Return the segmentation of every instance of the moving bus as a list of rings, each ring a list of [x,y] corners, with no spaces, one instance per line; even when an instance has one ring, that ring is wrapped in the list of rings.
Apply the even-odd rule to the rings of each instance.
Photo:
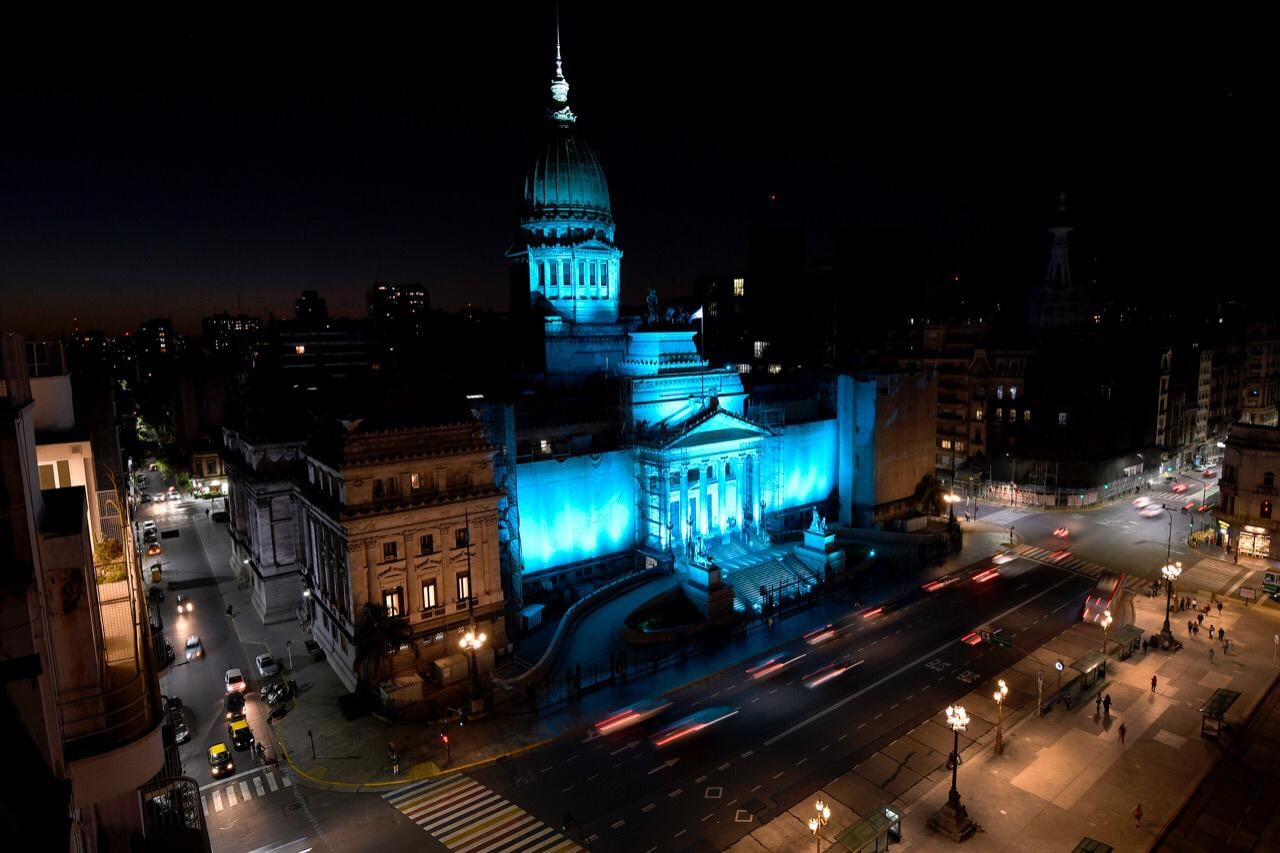
[[[1095,586],[1086,596],[1082,617],[1083,621],[1097,623],[1102,619],[1106,611],[1111,610],[1116,596],[1123,582],[1123,574],[1108,572],[1103,572],[1099,577]]]

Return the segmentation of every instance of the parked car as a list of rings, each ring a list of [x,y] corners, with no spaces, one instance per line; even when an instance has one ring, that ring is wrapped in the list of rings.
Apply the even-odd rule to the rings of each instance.
[[[201,640],[198,635],[192,635],[187,638],[185,645],[185,656],[187,661],[204,657],[204,652]]]
[[[151,600],[156,601],[163,601],[165,597],[165,591],[163,585],[159,583],[151,583],[148,587],[148,595]]]
[[[260,675],[265,678],[278,674],[280,669],[278,664],[269,653],[257,655],[255,660],[257,669]]]
[[[247,689],[247,683],[242,674],[241,670],[237,668],[232,668],[227,670],[224,676],[224,684],[228,692],[234,691],[243,692]]]
[[[225,704],[225,718],[229,721],[244,718],[245,699],[242,693],[233,690],[226,695]]]
[[[148,503],[153,501],[152,496],[148,493],[142,493],[139,498],[139,503]]]
[[[144,543],[148,544],[156,542],[158,539],[158,535],[155,528],[152,528],[143,532],[143,539]]]
[[[180,711],[171,713],[170,718],[174,728],[175,738],[175,742],[181,744],[190,740],[190,730],[185,720]]]
[[[172,663],[176,658],[175,652],[170,642],[166,639],[165,644],[167,662]]]
[[[142,527],[144,534],[148,532],[155,531],[157,528],[156,522],[153,520],[147,520],[143,522]]]

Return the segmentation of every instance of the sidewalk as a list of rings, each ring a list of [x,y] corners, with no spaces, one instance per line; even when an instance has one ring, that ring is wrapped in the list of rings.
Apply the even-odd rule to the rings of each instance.
[[[1088,836],[1118,850],[1147,850],[1184,806],[1235,734],[1226,734],[1221,743],[1201,737],[1199,708],[1216,688],[1228,688],[1242,694],[1225,717],[1236,729],[1271,691],[1280,668],[1272,663],[1274,636],[1280,628],[1280,610],[1268,603],[1246,607],[1237,599],[1227,601],[1221,617],[1214,607],[1197,639],[1183,636],[1184,648],[1176,653],[1154,651],[1107,664],[1108,679],[1098,689],[1113,698],[1110,718],[1098,719],[1091,699],[1066,710],[1057,704],[1044,717],[1035,716],[1037,664],[1026,657],[1001,675],[1011,687],[1004,712],[1005,754],[994,754],[994,678],[960,700],[972,722],[960,739],[962,760],[957,787],[969,814],[982,828],[965,843],[965,850],[1014,851],[1030,849],[1069,850]],[[948,799],[951,773],[943,766],[952,740],[940,713],[729,848],[737,853],[800,849],[814,842],[805,824],[817,798],[833,804],[824,849],[844,850],[835,837],[862,818],[887,805],[902,815],[902,849],[953,850],[957,844],[929,828],[928,820]],[[1098,646],[1098,626],[1077,624],[1035,652],[1039,658],[1072,661]],[[1159,633],[1164,617],[1164,598],[1133,597],[1133,618],[1147,636]],[[1231,653],[1224,657],[1219,642],[1210,661],[1207,625],[1226,627]],[[1188,613],[1173,613],[1171,622],[1185,636]],[[1117,736],[1121,723],[1127,728],[1124,745]],[[1143,813],[1140,823],[1132,815],[1139,802]],[[1151,676],[1159,678],[1155,692],[1151,690]],[[1051,682],[1046,678],[1045,697],[1050,695]]]
[[[625,682],[585,694],[578,702],[561,704],[537,713],[508,712],[449,726],[451,754],[447,766],[438,726],[419,721],[392,722],[372,714],[350,722],[343,717],[337,700],[348,692],[326,661],[315,663],[305,651],[307,635],[296,621],[262,626],[251,606],[249,589],[237,589],[229,565],[231,547],[224,524],[212,524],[202,515],[195,518],[195,527],[218,580],[220,592],[235,611],[234,625],[248,655],[269,649],[282,665],[288,665],[286,641],[293,641],[293,677],[301,690],[288,713],[259,738],[273,745],[303,783],[315,787],[345,790],[379,790],[447,772],[455,772],[537,747],[569,731],[583,729],[617,709],[638,700],[676,692],[721,669],[760,657],[818,625],[846,616],[852,607],[848,599],[830,599],[779,620],[772,631],[758,628],[719,647],[653,673],[640,669]],[[967,535],[961,553],[921,574],[894,576],[876,588],[863,587],[859,593],[865,605],[875,605],[919,584],[922,579],[939,576],[1001,550],[1008,530],[990,525],[962,522]],[[609,637],[623,615],[649,595],[627,594],[588,616],[569,639],[560,669],[572,662],[596,660],[607,653]],[[392,777],[388,746],[393,741],[398,747],[401,774]]]

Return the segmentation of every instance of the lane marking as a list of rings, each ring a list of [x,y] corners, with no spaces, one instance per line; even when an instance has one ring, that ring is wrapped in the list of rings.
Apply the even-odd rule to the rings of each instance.
[[[274,774],[269,771],[265,774],[268,786],[272,792],[278,791],[279,786],[275,779]]]
[[[953,638],[886,676],[820,711],[766,741],[765,745],[770,746],[802,728],[868,693],[889,681],[935,657],[960,642],[959,638]],[[1065,576],[1061,580],[1022,602],[995,616],[989,621],[997,622],[1044,595],[1056,589],[1071,580],[1076,580],[1075,576]]]
[[[675,798],[683,793],[683,789],[678,788],[673,791],[667,794],[669,798]]]
[[[783,775],[784,775],[785,771],[782,771],[772,777],[772,780],[775,780],[779,778]]]
[[[621,819],[612,824],[612,828],[616,830],[622,826],[626,823],[625,819]]]
[[[642,812],[646,813],[656,808],[656,804],[652,802],[642,808]]]
[[[260,776],[258,777],[254,777],[254,785],[259,797],[265,796],[266,792]]]
[[[220,790],[215,790],[212,795],[215,811],[215,812],[223,811],[224,807]]]
[[[808,758],[806,757],[807,758],[803,758],[796,762],[794,766],[798,767],[802,765],[803,763],[807,762]]]
[[[713,815],[713,813],[709,813],[703,817],[700,822],[704,822],[711,818]]]
[[[674,835],[673,838],[679,838],[679,837],[687,832],[687,829],[682,829]]]
[[[744,759],[748,758],[754,754],[754,750],[748,750],[739,756]]]

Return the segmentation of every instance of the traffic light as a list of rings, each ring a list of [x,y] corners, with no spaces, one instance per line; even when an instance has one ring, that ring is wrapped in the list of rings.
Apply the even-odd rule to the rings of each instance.
[[[442,743],[447,744],[449,743],[449,736],[442,732],[440,736]]]
[[[1264,499],[1261,504],[1261,509],[1260,516],[1264,518],[1271,518],[1271,501],[1268,499]]]

